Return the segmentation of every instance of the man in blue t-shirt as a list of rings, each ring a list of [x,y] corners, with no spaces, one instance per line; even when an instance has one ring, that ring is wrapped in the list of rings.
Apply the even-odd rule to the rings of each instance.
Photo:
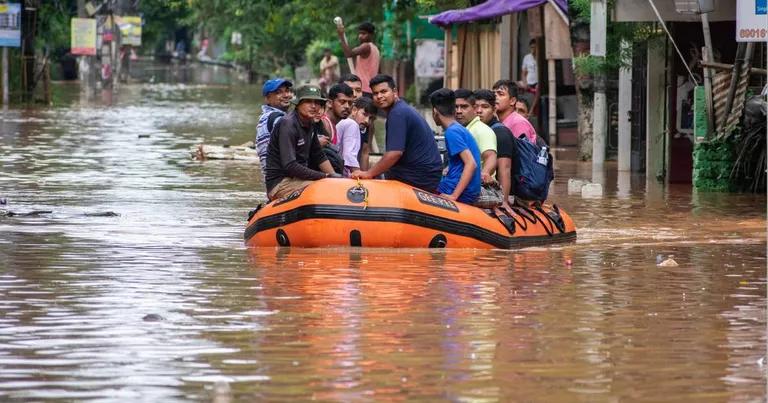
[[[471,133],[462,125],[455,120],[455,92],[445,87],[434,92],[430,96],[433,118],[437,124],[444,129],[445,141],[449,159],[448,172],[439,183],[438,191],[446,198],[469,204],[474,203],[479,195],[481,186],[480,153],[478,146]]]
[[[354,178],[371,179],[385,172],[386,179],[393,179],[432,192],[436,192],[442,174],[442,163],[433,132],[424,118],[412,107],[398,97],[394,80],[391,76],[380,74],[369,81],[373,93],[374,105],[387,114],[386,129],[386,151],[379,162],[365,171],[354,171],[350,176]]]

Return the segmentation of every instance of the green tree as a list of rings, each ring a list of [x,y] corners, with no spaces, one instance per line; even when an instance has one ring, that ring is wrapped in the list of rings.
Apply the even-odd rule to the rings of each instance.
[[[634,44],[645,42],[650,46],[656,46],[661,42],[657,40],[663,37],[663,33],[658,30],[654,23],[624,23],[607,21],[606,40],[606,57],[596,57],[589,54],[591,7],[591,0],[569,0],[569,12],[571,24],[570,30],[573,49],[575,73],[577,77],[578,127],[579,159],[588,160],[592,158],[594,77],[599,74],[603,74],[607,76],[616,76],[620,68],[629,68],[632,62],[631,51]],[[614,0],[608,0],[608,7],[610,11],[614,6]],[[629,43],[630,48],[622,47],[623,42]]]

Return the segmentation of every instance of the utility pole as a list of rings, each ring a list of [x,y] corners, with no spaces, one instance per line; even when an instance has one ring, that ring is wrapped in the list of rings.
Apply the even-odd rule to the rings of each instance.
[[[593,167],[602,166],[605,159],[607,131],[607,114],[606,79],[605,73],[601,71],[595,77],[594,109],[593,118],[594,122],[593,129],[593,150],[592,157]],[[607,9],[606,0],[592,0],[591,5],[591,16],[590,27],[591,33],[590,54],[594,57],[600,57],[604,59],[606,55],[607,15]]]
[[[26,0],[22,5],[21,23],[22,33],[22,47],[21,51],[22,63],[22,92],[24,101],[30,102],[34,96],[33,91],[36,86],[35,67],[36,61],[35,48],[37,13],[39,6],[39,0]]]
[[[632,67],[626,68],[622,67],[619,72],[618,117],[618,171],[631,171],[631,120],[630,116],[632,107]],[[621,45],[622,53],[632,53],[632,44],[626,40],[622,40]]]
[[[86,94],[86,99],[90,99],[94,93],[95,81],[94,60],[93,56],[79,56],[79,61],[78,65],[79,77],[81,85],[81,90]],[[78,17],[83,18],[87,18],[87,12],[85,6],[85,0],[77,0],[78,12]]]
[[[8,106],[9,102],[9,87],[8,60],[8,47],[2,47],[2,101],[4,107]]]

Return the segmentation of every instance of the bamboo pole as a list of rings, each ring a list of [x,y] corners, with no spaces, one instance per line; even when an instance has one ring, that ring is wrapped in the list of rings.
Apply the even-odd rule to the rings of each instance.
[[[715,131],[714,124],[714,111],[712,85],[712,69],[705,67],[703,69],[704,75],[705,97],[707,116],[707,128],[706,139]],[[702,55],[704,61],[714,61],[709,22],[707,13],[702,13],[701,17],[705,46]]]
[[[2,51],[2,98],[3,106],[7,106],[9,103],[9,88],[8,90],[9,82],[9,75],[8,71],[9,67],[8,58],[8,48],[3,46]]]

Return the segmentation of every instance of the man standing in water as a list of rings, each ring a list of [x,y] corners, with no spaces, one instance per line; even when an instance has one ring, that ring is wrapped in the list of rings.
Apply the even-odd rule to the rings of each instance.
[[[266,81],[263,86],[262,93],[265,98],[265,103],[262,107],[262,113],[259,118],[255,143],[260,161],[262,176],[266,176],[268,147],[270,140],[270,134],[276,124],[287,112],[291,104],[293,98],[292,83],[285,79],[281,78],[277,78]]]
[[[330,48],[324,48],[324,55],[320,63],[320,84],[321,90],[325,90],[328,86],[332,85],[340,77],[340,68],[338,59],[332,52]]]
[[[431,192],[436,193],[442,174],[442,162],[432,130],[427,122],[414,108],[398,97],[397,90],[394,80],[391,76],[381,74],[374,77],[370,82],[376,107],[387,114],[386,129],[386,151],[379,162],[366,171],[356,171],[351,174],[352,178],[371,179],[386,172],[386,179],[393,179]]]
[[[355,57],[355,72],[362,82],[362,89],[365,96],[371,97],[372,93],[370,84],[370,80],[378,73],[380,61],[380,53],[378,47],[372,42],[375,34],[375,26],[369,22],[364,22],[358,26],[358,39],[361,44],[354,48],[350,48],[345,37],[345,33],[343,25],[337,25],[337,31],[345,57],[350,58]]]

